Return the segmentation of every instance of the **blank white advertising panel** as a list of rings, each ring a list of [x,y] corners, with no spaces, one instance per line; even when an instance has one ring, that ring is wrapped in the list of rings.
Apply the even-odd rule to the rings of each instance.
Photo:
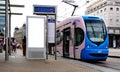
[[[28,47],[31,48],[29,47],[43,48],[44,46],[44,36],[45,38],[44,33],[44,19],[34,18],[29,18],[29,22],[28,31]]]
[[[46,23],[45,25],[46,21],[46,18],[44,17],[32,16],[28,16],[27,19],[27,58],[30,59],[45,59],[46,55],[45,56],[46,52],[46,36],[45,29]]]

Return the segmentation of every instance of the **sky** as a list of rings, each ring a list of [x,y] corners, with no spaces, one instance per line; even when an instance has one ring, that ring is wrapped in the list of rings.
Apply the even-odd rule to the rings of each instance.
[[[18,4],[26,6],[23,8],[14,8],[16,7],[12,8],[14,7],[11,8],[11,12],[14,12],[23,13],[23,15],[12,15],[11,18],[12,16],[11,21],[11,34],[12,32],[11,37],[13,37],[14,28],[17,27],[19,28],[20,27],[25,23],[26,23],[26,16],[32,16],[33,14],[33,5],[48,5],[57,6],[57,20],[60,21],[64,20],[66,18],[70,17],[74,8],[74,7],[63,2],[61,1],[63,0],[10,0],[10,3],[13,4]],[[75,15],[84,15],[85,7],[85,5],[84,5],[86,1],[87,0],[73,0],[76,2],[74,4],[80,5],[79,6],[76,10],[74,14]]]

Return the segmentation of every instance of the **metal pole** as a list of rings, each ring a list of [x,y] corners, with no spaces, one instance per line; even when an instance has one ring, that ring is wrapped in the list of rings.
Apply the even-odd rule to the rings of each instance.
[[[8,51],[8,0],[4,0],[6,1],[5,4],[5,45],[6,49],[5,54],[5,61],[8,61],[9,60]]]
[[[55,60],[57,60],[57,54],[56,51],[57,53],[56,48],[56,20],[57,22],[56,17],[56,13],[55,16]]]
[[[48,61],[48,15],[46,15],[46,58]]]
[[[74,55],[74,59],[76,56],[75,51],[75,42],[76,44],[75,40],[73,43],[74,43],[73,45],[74,49],[73,47]],[[75,35],[76,31],[76,22],[74,25],[74,35],[75,37],[73,38],[76,38],[76,33]]]
[[[8,0],[10,13],[9,14],[9,31],[8,29],[9,34],[8,37],[9,35],[8,44],[9,42],[8,46],[9,50],[8,48],[10,56],[11,54],[11,12],[10,5],[10,1]]]

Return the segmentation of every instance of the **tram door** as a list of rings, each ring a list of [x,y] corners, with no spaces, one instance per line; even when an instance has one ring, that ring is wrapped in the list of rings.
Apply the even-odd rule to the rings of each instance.
[[[69,50],[70,46],[69,48],[70,44],[69,46],[70,38],[70,28],[66,28],[65,30],[64,28],[63,35],[63,57],[69,57]]]

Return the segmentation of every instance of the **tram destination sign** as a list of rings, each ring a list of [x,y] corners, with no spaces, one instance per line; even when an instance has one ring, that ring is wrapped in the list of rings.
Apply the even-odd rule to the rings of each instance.
[[[46,15],[50,14],[48,15],[55,14],[56,14],[56,6],[52,6],[40,5],[33,5],[34,9],[33,7],[34,11],[33,9],[34,13],[35,14],[39,14]]]

